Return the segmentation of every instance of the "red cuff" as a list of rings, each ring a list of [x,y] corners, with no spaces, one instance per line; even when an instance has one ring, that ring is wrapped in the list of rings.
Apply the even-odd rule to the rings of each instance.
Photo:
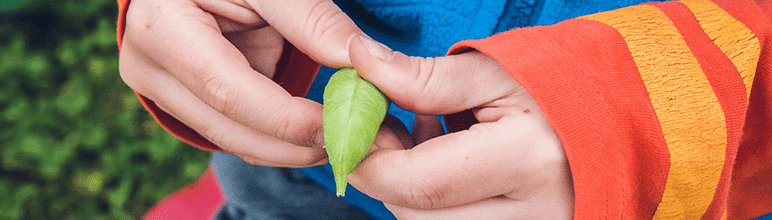
[[[560,137],[570,165],[575,191],[575,219],[651,219],[661,203],[671,167],[671,156],[659,121],[626,39],[614,28],[603,23],[582,19],[566,21],[555,25],[512,30],[485,39],[460,42],[452,47],[448,54],[455,54],[477,50],[494,58],[533,96]],[[744,87],[734,66],[697,25],[695,19],[680,2],[655,3],[674,23],[704,70],[725,111],[729,139],[723,172],[710,206],[703,217],[710,219],[726,213],[728,200],[729,218],[741,218],[757,216],[772,211],[772,202],[761,198],[770,198],[769,181],[759,180],[772,172],[772,146],[770,124],[772,116],[770,66],[770,57],[767,37],[770,33],[770,21],[760,12],[770,13],[768,5],[757,6],[750,1],[714,0],[716,4],[754,32],[763,48],[749,101],[745,101]],[[466,112],[466,117],[453,116],[452,120],[473,123],[473,117]],[[737,157],[733,175],[734,151]],[[733,80],[720,80],[726,76]],[[733,186],[729,190],[729,177]],[[739,107],[730,103],[740,102]]]
[[[561,138],[571,169],[575,192],[575,219],[597,219],[630,217],[636,219],[651,218],[662,194],[669,164],[666,144],[661,134],[657,134],[659,124],[649,102],[646,90],[625,42],[616,30],[600,23],[583,20],[570,20],[551,26],[517,29],[481,40],[460,42],[451,48],[450,53],[455,54],[475,49],[496,59],[531,94]]]

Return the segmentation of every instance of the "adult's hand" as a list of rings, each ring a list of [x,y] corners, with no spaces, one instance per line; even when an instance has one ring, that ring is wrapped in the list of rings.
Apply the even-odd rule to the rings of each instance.
[[[127,13],[127,23],[120,53],[120,70],[123,80],[135,91],[152,100],[162,109],[226,151],[234,153],[249,163],[270,166],[299,167],[326,164],[326,154],[323,149],[321,104],[299,97],[294,97],[271,80],[282,52],[285,39],[320,64],[332,67],[350,66],[347,44],[351,37],[363,33],[331,0],[300,0],[290,1],[256,0],[132,0]]]
[[[364,78],[373,83],[387,95],[396,105],[419,114],[430,115],[445,115],[471,109],[480,123],[473,125],[470,129],[433,138],[423,142],[417,138],[418,145],[408,149],[384,148],[371,153],[350,176],[350,183],[363,192],[383,202],[399,219],[570,219],[573,215],[573,188],[568,163],[559,138],[532,97],[492,58],[475,51],[453,56],[431,58],[409,57],[401,53],[391,51],[366,37],[359,37],[352,40],[349,47],[352,63]],[[437,133],[426,129],[414,131],[418,133]]]

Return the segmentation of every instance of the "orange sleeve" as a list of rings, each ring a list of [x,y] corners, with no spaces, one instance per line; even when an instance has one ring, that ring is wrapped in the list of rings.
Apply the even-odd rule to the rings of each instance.
[[[309,89],[321,65],[317,63],[298,50],[289,42],[285,41],[284,46],[284,51],[282,56],[277,64],[277,73],[272,79],[294,96],[305,96]],[[220,151],[220,148],[206,139],[197,132],[163,111],[151,100],[138,93],[135,93],[144,106],[161,126],[171,134],[191,145],[205,150],[214,151]],[[120,48],[126,23],[126,16],[130,0],[118,0],[119,8],[119,14],[117,26],[117,41]]]
[[[683,0],[639,5],[577,18],[549,26],[516,29],[484,39],[460,42],[452,47],[449,54],[478,50],[496,59],[536,100],[561,139],[571,168],[576,200],[575,219],[722,219],[747,219],[772,212],[772,137],[772,97],[770,30],[769,9],[750,0]],[[463,113],[452,116],[450,120],[464,122]]]

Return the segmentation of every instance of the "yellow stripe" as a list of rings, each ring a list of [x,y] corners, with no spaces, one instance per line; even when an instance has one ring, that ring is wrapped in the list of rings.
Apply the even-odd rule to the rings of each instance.
[[[721,220],[726,220],[727,218],[728,212],[725,208],[724,210],[721,218]]]
[[[649,98],[657,116],[670,154],[670,167],[662,199],[653,219],[700,219],[710,205],[722,171],[727,141],[727,134],[724,114],[708,80],[683,38],[668,17],[657,8],[650,5],[639,5],[587,16],[580,18],[598,21],[614,28],[622,35],[626,42],[649,94]]]
[[[700,26],[714,43],[731,61],[737,69],[743,79],[746,90],[746,98],[749,96],[755,74],[759,56],[761,51],[759,41],[751,30],[741,22],[735,19],[728,13],[712,2],[705,0],[682,0],[681,2],[689,8],[696,18]]]

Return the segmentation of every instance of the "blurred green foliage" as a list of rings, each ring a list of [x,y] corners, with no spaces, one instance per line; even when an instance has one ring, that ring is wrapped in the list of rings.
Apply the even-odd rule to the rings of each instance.
[[[158,200],[194,180],[206,170],[209,153],[189,146],[166,133],[147,113],[131,90],[122,82],[118,73],[116,30],[117,5],[115,0],[42,0],[25,2],[15,7],[0,7],[0,145],[0,212],[0,219],[137,219]]]

